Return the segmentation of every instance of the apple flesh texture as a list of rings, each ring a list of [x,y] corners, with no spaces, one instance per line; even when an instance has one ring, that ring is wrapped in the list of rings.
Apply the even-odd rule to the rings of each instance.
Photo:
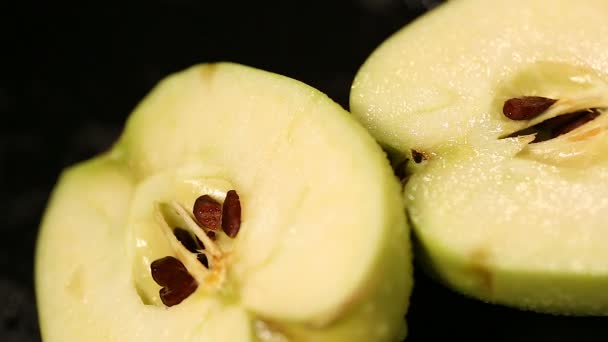
[[[124,133],[111,151],[64,171],[53,194],[42,223],[36,255],[36,287],[42,335],[46,341],[163,341],[170,340],[215,341],[391,341],[405,336],[405,319],[412,283],[409,236],[398,185],[384,153],[365,129],[329,98],[308,86],[282,76],[236,64],[222,63],[195,66],[166,78],[142,101],[128,120]],[[223,278],[211,284],[200,284],[196,292],[176,306],[165,308],[157,297],[160,287],[151,280],[149,265],[154,260],[174,253],[154,218],[154,203],[173,200],[190,209],[198,196],[207,193],[220,199],[228,189],[236,189],[241,198],[243,222],[238,237],[222,247],[228,248]]]
[[[601,0],[577,2],[565,0],[463,0],[447,2],[396,33],[375,50],[357,74],[351,90],[351,112],[391,154],[395,163],[406,158],[412,159],[412,149],[424,153],[428,159],[417,164],[410,160],[407,170],[412,174],[404,189],[405,203],[418,241],[424,265],[442,282],[453,289],[488,302],[549,313],[579,315],[608,315],[608,250],[605,245],[608,235],[608,200],[608,152],[605,115],[556,139],[530,144],[532,137],[503,138],[552,117],[583,109],[608,107],[608,2]],[[542,96],[560,100],[548,110],[533,120],[511,121],[502,114],[502,105],[508,99],[522,96]]]

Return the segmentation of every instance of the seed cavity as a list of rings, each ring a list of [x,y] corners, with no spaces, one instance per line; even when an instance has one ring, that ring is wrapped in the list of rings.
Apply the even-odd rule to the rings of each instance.
[[[202,242],[199,246],[200,239],[199,241],[198,238],[194,239],[190,233],[186,230],[178,227],[173,230],[173,232],[178,241],[180,241],[185,248],[192,253],[196,253],[201,248]]]
[[[222,253],[218,246],[214,243],[194,220],[186,210],[180,204],[176,202],[169,203],[169,207],[183,220],[188,230],[192,233],[202,242],[205,247],[205,252],[213,256],[220,257]]]
[[[162,287],[159,292],[161,300],[166,306],[170,307],[180,303],[194,292],[197,288],[198,284],[180,260],[172,256],[168,256],[151,262],[151,275],[155,282]]]
[[[223,204],[222,223],[222,228],[225,233],[230,237],[235,238],[238,233],[240,229],[241,221],[241,208],[239,196],[235,190],[231,190],[227,192],[225,200]]]
[[[509,138],[527,135],[535,134],[535,139],[530,143],[537,143],[549,140],[570,132],[575,129],[591,121],[596,118],[601,114],[600,109],[596,108],[591,108],[589,109],[565,114],[543,121],[535,125],[513,133],[502,138]]]
[[[525,97],[512,98],[506,101],[503,106],[503,114],[508,118],[512,120],[529,120],[534,118],[541,114],[553,105],[558,100],[549,98],[537,96],[523,96]]]
[[[204,253],[198,253],[197,256],[198,261],[204,266],[207,268],[209,268],[209,263],[207,257]]]
[[[395,176],[404,184],[406,183],[410,175],[410,174],[407,167],[410,159],[406,158],[395,165],[393,169],[394,171]]]
[[[215,286],[219,286],[225,277],[223,257],[230,251],[222,251],[227,246],[216,244],[217,234],[223,231],[229,238],[235,238],[240,229],[241,221],[241,208],[239,196],[235,190],[229,190],[222,206],[208,195],[203,195],[197,198],[193,207],[191,214],[178,202],[157,203],[157,216],[161,230],[167,238],[176,256],[167,256],[152,262],[150,266],[152,277],[156,283],[162,287],[159,293],[162,302],[167,306],[177,305],[195,291],[200,284]],[[217,230],[221,226],[223,230]]]
[[[168,203],[157,203],[157,219],[162,232],[165,236],[171,247],[174,252],[175,257],[179,259],[194,278],[198,284],[206,284],[206,278],[210,276],[211,267],[214,269],[216,262],[221,269],[221,250],[206,235],[194,221],[183,207],[179,203],[173,202]],[[194,234],[197,238],[189,237],[180,231],[171,228],[170,222],[179,222],[179,227],[187,231],[188,234]],[[186,247],[183,242],[178,240],[177,236],[180,236],[183,241],[188,245],[192,244],[191,239],[195,239],[197,248],[193,252]],[[208,261],[208,268],[201,264],[197,257],[199,253],[207,255]]]
[[[426,155],[422,152],[413,149],[411,150],[412,158],[415,163],[419,164],[420,163],[423,161],[428,159]]]
[[[202,241],[201,242],[199,238],[195,236],[195,239],[198,244],[199,245],[201,250],[205,249],[205,247]]]
[[[196,199],[193,208],[193,214],[199,224],[207,228],[212,230],[216,230],[220,227],[221,221],[222,212],[222,208],[221,204],[216,201],[208,195],[202,195]]]

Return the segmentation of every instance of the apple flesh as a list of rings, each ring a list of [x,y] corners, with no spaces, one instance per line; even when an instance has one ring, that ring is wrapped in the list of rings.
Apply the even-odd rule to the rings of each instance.
[[[139,104],[128,120],[123,134],[110,151],[64,171],[54,191],[43,220],[36,253],[36,289],[42,335],[45,341],[164,341],[169,340],[234,341],[394,341],[406,335],[405,319],[412,283],[409,236],[398,185],[385,154],[365,129],[329,98],[309,86],[283,76],[231,63],[196,65],[166,78]],[[242,208],[242,224],[234,239],[220,232],[212,243],[194,222],[191,210],[198,196],[207,195],[222,204],[229,190],[237,190]],[[178,258],[197,282],[197,290],[178,304],[166,307],[159,295],[160,286],[151,278],[151,263],[167,256]],[[207,269],[170,232],[178,226],[200,236],[210,259]]]
[[[576,315],[608,315],[608,251],[604,244],[608,237],[608,138],[608,117],[603,113],[608,106],[608,2],[601,0],[578,2],[563,0],[463,0],[447,2],[397,32],[374,51],[357,74],[351,90],[351,112],[391,154],[394,165],[407,175],[404,191],[405,204],[426,266],[439,280],[455,290],[484,301],[543,312]],[[537,114],[521,120],[510,119],[503,110],[507,100],[531,96],[558,100]],[[538,126],[580,111],[595,113],[596,118],[576,128],[535,141],[542,133]]]

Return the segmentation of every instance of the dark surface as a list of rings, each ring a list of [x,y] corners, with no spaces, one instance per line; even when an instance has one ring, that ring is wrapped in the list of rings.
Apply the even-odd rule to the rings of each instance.
[[[45,203],[61,168],[90,157],[108,147],[120,131],[127,115],[144,94],[163,76],[196,63],[224,60],[242,63],[283,74],[315,86],[346,107],[350,84],[357,69],[373,49],[392,33],[438,1],[380,0],[297,2],[283,1],[262,8],[252,2],[223,1],[224,5],[210,5],[208,1],[166,0],[149,2],[146,6],[126,3],[113,7],[101,3],[74,7],[38,4],[0,10],[3,28],[0,74],[0,214],[3,219],[0,244],[0,341],[39,341],[32,279],[34,246],[39,222]],[[516,311],[463,298],[418,274],[409,315],[410,341],[428,341],[431,337],[460,339],[481,338],[485,341],[608,341],[608,321],[600,318],[562,318]]]

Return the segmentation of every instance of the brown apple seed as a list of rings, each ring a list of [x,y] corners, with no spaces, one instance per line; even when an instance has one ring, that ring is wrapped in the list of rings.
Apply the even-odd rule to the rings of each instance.
[[[513,98],[506,101],[503,106],[503,114],[508,118],[512,120],[529,120],[539,115],[553,105],[558,100],[549,98],[537,96],[523,96],[525,97]]]
[[[169,307],[180,303],[196,290],[198,285],[195,279],[191,276],[186,268],[180,260],[172,256],[168,256],[154,261],[150,265],[152,277],[156,283],[162,287],[159,293],[162,302]]]
[[[192,294],[197,288],[198,284],[194,281],[183,286],[178,289],[166,287],[162,288],[159,293],[161,300],[166,306],[170,307],[176,305],[180,303]]]
[[[214,231],[207,231],[206,234],[212,241],[215,241],[217,239],[216,234]]]
[[[203,195],[197,198],[193,206],[193,214],[200,225],[208,228],[213,230],[217,230],[220,225],[222,212],[222,208],[221,204],[216,201],[208,195]]]
[[[599,116],[600,114],[597,110],[592,110],[587,112],[581,113],[573,113],[576,114],[581,114],[571,121],[564,124],[554,131],[553,136],[556,137],[565,134],[583,125]]]
[[[239,197],[235,190],[231,190],[227,192],[225,200],[223,204],[222,225],[222,229],[229,237],[234,238],[238,233],[240,229],[241,219],[241,209]]]

